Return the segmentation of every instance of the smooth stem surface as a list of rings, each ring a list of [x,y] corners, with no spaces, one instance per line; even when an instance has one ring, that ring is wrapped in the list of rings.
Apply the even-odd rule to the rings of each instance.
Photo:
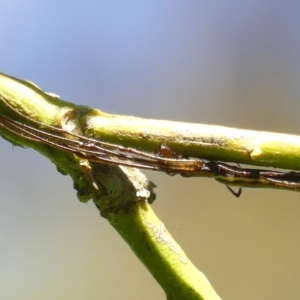
[[[44,92],[32,84],[0,73],[0,114],[5,117],[26,123],[27,119],[19,114],[44,124],[66,129],[73,128],[77,134],[95,137],[104,141],[148,152],[155,152],[161,144],[166,144],[179,155],[217,161],[222,161],[295,170],[300,170],[300,137],[296,136],[264,132],[259,132],[214,126],[163,121],[159,121],[105,114],[101,111],[63,101]],[[51,160],[63,174],[71,175],[80,201],[93,200],[101,212],[126,241],[166,292],[168,299],[220,299],[202,273],[195,268],[169,234],[148,205],[147,201],[153,194],[148,180],[140,180],[124,168],[95,164],[90,166],[87,161],[83,168],[82,159],[73,154],[27,138],[8,131],[4,126],[0,127],[0,135],[14,144],[33,148]],[[90,182],[92,177],[98,188]],[[14,110],[7,106],[6,101]],[[44,127],[39,125],[39,129]]]
[[[250,165],[271,167],[294,170],[300,170],[300,137],[293,135],[246,130],[210,125],[144,119],[133,117],[104,114],[97,110],[92,110],[81,116],[81,123],[86,129],[86,135],[90,134],[105,141],[150,152],[155,152],[161,144],[165,144],[178,154],[187,157],[195,157],[208,160],[216,161],[231,162]]]
[[[177,300],[190,299],[188,300],[201,299],[217,300],[221,299],[214,290],[204,275],[190,262],[181,248],[173,239],[162,223],[156,216],[146,201],[129,206],[128,210],[120,210],[116,213],[109,215],[108,219],[111,224],[127,242],[136,255],[137,255],[165,291],[168,299]]]
[[[160,145],[166,144],[179,155],[183,155],[187,157],[196,157],[208,160],[238,163],[256,166],[262,166],[294,170],[300,170],[300,136],[236,129],[219,126],[143,119],[139,118],[107,114],[99,110],[73,104],[48,95],[32,84],[0,73],[0,95],[20,112],[46,124],[60,127],[62,118],[69,114],[77,117],[82,134],[98,138],[104,141],[152,153],[158,150]],[[0,112],[6,112],[10,113],[5,104],[0,101]]]

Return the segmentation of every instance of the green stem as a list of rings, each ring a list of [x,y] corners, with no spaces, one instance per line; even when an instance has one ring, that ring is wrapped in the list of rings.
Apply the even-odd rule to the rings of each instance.
[[[204,299],[217,300],[221,299],[216,293],[206,278],[189,260],[181,248],[173,239],[162,223],[156,216],[147,202],[141,202],[131,206],[125,211],[120,209],[117,214],[112,214],[108,216],[109,222],[120,234],[162,287],[166,293],[168,299],[176,300],[189,299]]]
[[[100,138],[105,141],[150,152],[155,152],[161,144],[166,144],[174,151],[178,154],[187,157],[195,157],[215,161],[232,162],[251,165],[262,166],[294,170],[300,170],[300,136],[275,133],[244,130],[219,126],[155,120],[150,120],[133,117],[122,116],[105,114],[98,110],[90,110],[81,117],[81,122],[86,129],[86,135],[91,135],[96,138]]]
[[[0,115],[21,122],[29,122],[26,118],[33,120],[32,124],[39,129],[44,128],[33,121],[47,125],[70,130],[81,135],[94,137],[103,141],[153,153],[164,143],[179,155],[217,161],[229,162],[294,170],[300,170],[300,136],[244,130],[215,126],[151,120],[107,114],[95,109],[66,102],[52,95],[46,93],[31,83],[2,74],[0,74]],[[220,299],[203,274],[195,268],[152,211],[148,204],[154,198],[153,187],[138,171],[120,167],[97,164],[91,164],[86,160],[80,159],[74,154],[34,140],[0,126],[0,135],[14,144],[35,149],[53,162],[61,173],[71,176],[81,201],[92,199],[102,214],[120,234],[166,292],[168,299]],[[62,138],[66,131],[61,131]]]
[[[216,161],[231,162],[250,165],[271,167],[292,170],[300,170],[300,137],[293,135],[245,130],[209,125],[143,119],[139,118],[107,114],[99,110],[73,104],[50,96],[26,81],[19,80],[0,73],[0,95],[14,107],[22,113],[34,119],[53,126],[60,127],[62,116],[70,112],[78,116],[81,129],[84,135],[98,138],[104,141],[148,152],[155,152],[161,144],[166,144],[179,155]],[[7,108],[0,100],[0,112],[7,112]]]

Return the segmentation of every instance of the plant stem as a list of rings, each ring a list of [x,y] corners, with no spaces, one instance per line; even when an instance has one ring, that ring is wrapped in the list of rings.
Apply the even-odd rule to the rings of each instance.
[[[147,202],[145,201],[132,206],[125,211],[121,210],[116,214],[108,216],[109,222],[119,233],[139,258],[162,287],[166,293],[168,299],[176,300],[189,299],[201,299],[220,300],[220,298],[216,293],[202,272],[199,271],[189,260],[181,248],[173,239],[162,223],[156,216]]]
[[[60,132],[62,140],[67,132],[69,132],[111,143],[147,152],[155,152],[162,144],[166,144],[178,155],[216,161],[222,161],[295,170],[300,170],[300,137],[296,136],[263,132],[259,132],[214,126],[151,120],[107,114],[95,109],[66,102],[52,95],[46,93],[31,83],[2,74],[0,74],[0,115],[4,118],[15,120],[25,124],[31,120],[38,130],[45,130],[51,126],[64,129]],[[53,162],[61,173],[71,176],[80,201],[92,199],[101,213],[121,235],[159,283],[165,291],[168,299],[220,299],[203,274],[196,269],[157,218],[148,204],[154,199],[153,186],[137,169],[99,164],[91,164],[78,153],[65,151],[42,142],[21,133],[17,134],[1,124],[0,135],[14,144],[35,149]]]
[[[133,117],[113,115],[107,114],[95,109],[89,111],[81,117],[80,122],[86,129],[85,134],[100,138],[105,141],[150,152],[155,152],[161,144],[165,144],[178,154],[187,157],[194,157],[214,161],[232,162],[242,164],[261,166],[294,170],[300,170],[300,136],[238,129],[219,126],[155,120],[144,119]]]

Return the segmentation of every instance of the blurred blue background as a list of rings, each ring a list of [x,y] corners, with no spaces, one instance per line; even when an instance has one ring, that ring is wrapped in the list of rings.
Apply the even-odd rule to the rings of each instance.
[[[107,112],[150,118],[213,124],[243,128],[299,134],[300,84],[300,4],[295,1],[114,1],[12,1],[0,1],[0,72],[35,82],[44,90],[58,94],[65,100],[98,108]],[[100,215],[92,203],[82,204],[78,201],[70,179],[59,174],[51,163],[32,151],[14,147],[0,139],[1,182],[0,221],[0,299],[40,299],[165,299],[164,293],[122,240]],[[157,200],[152,207],[198,268],[205,273],[220,296],[225,299],[274,299],[298,299],[300,292],[300,197],[298,193],[268,190],[244,190],[240,199],[234,198],[225,187],[210,179],[188,179],[147,172],[147,176],[157,184]]]

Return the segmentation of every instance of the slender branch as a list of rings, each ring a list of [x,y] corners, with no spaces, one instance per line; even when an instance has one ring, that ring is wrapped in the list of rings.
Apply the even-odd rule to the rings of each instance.
[[[128,159],[137,155],[134,166],[167,172],[170,166],[173,173],[188,176],[204,176],[213,177],[226,185],[237,184],[237,186],[286,188],[300,190],[300,173],[296,172],[281,173],[276,171],[241,169],[229,166],[218,161],[279,168],[300,171],[300,136],[264,132],[259,132],[214,126],[151,120],[106,114],[99,110],[66,102],[53,95],[44,92],[32,83],[14,78],[0,73],[0,105],[0,135],[15,145],[33,148],[52,161],[61,173],[71,176],[79,199],[84,202],[92,199],[101,213],[122,236],[166,292],[168,299],[220,299],[203,274],[194,267],[154,214],[148,204],[152,202],[155,196],[153,190],[154,185],[135,169],[125,167]],[[180,158],[160,158],[153,155],[162,144],[166,144],[173,150],[166,155],[177,154]],[[185,164],[194,170],[190,173],[185,168]],[[120,159],[111,159],[117,152]],[[106,148],[98,147],[109,143]],[[204,159],[211,161],[205,164]]]
[[[123,218],[112,216],[109,221],[128,243],[133,251],[140,259],[165,291],[168,299],[199,299],[220,300],[220,298],[216,293],[202,272],[196,269],[194,265],[189,260],[181,248],[173,239],[162,223],[153,212],[147,202],[142,202],[137,205],[132,206],[128,211],[119,211]]]
[[[155,120],[144,119],[132,117],[107,114],[95,109],[93,109],[82,115],[80,122],[85,128],[84,132],[86,136],[91,135],[104,141],[138,149],[149,152],[155,152],[161,144],[166,144],[179,155],[186,157],[194,157],[214,161],[232,162],[240,164],[244,164],[258,166],[263,166],[293,170],[300,170],[300,137],[295,135],[291,135],[275,133],[244,130],[219,126]]]
[[[61,121],[70,118],[76,119],[83,135],[101,139],[102,141],[133,148],[148,152],[156,152],[160,145],[165,143],[179,155],[217,161],[231,162],[256,166],[262,166],[300,171],[300,136],[237,129],[218,126],[144,119],[133,117],[114,115],[105,113],[97,109],[93,109],[85,106],[77,106],[46,94],[31,83],[13,78],[0,73],[0,96],[9,101],[12,106],[22,113],[36,120],[52,126],[61,127]],[[9,113],[7,107],[0,100],[0,112]]]

